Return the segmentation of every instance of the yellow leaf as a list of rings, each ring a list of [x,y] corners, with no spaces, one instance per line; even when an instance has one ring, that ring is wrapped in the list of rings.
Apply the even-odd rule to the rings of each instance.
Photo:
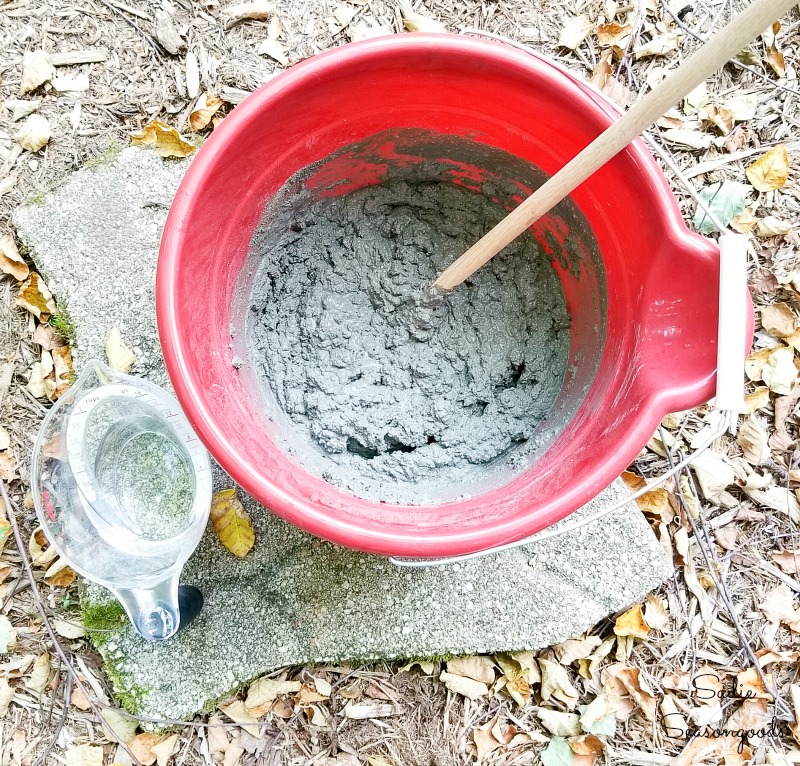
[[[217,492],[213,495],[210,515],[214,529],[220,541],[231,553],[240,558],[246,556],[253,546],[255,541],[255,534],[249,516],[237,496],[237,490],[234,488]]]
[[[28,548],[32,564],[39,567],[46,567],[58,557],[57,551],[52,546],[45,548],[49,543],[42,528],[38,527],[34,532],[30,539]]]
[[[769,392],[769,388],[765,386],[761,386],[745,396],[744,414],[750,414],[767,406],[770,401]]]
[[[785,145],[779,145],[769,151],[749,166],[746,170],[746,175],[751,184],[759,191],[766,192],[783,187],[788,178],[789,168],[788,154]]]
[[[785,60],[783,55],[773,43],[767,50],[766,60],[771,69],[772,69],[780,79],[785,76]]]
[[[132,144],[138,146],[154,146],[161,157],[186,157],[195,151],[197,147],[182,138],[176,129],[157,120],[136,133],[132,134]]]
[[[623,47],[623,42],[630,34],[633,28],[629,25],[622,26],[614,23],[599,24],[596,30],[596,35],[601,46],[606,46],[619,45]]]
[[[763,369],[762,378],[773,393],[787,395],[791,393],[797,380],[798,372],[794,362],[795,355],[793,349],[789,347],[781,347],[776,349],[770,354]]]
[[[3,272],[12,276],[19,281],[25,280],[29,274],[29,268],[20,255],[13,236],[9,234],[0,238],[0,268]]]
[[[520,675],[512,680],[508,680],[504,689],[520,707],[525,707],[531,696],[531,690],[530,686],[521,673]]]
[[[126,344],[123,339],[119,327],[113,327],[108,333],[105,342],[105,352],[110,367],[115,370],[124,374],[128,373],[136,360],[136,356]]]
[[[556,662],[539,658],[538,660],[542,674],[541,693],[542,700],[546,701],[552,696],[563,702],[570,712],[576,707],[579,697],[579,693],[572,684],[565,668]]]
[[[214,115],[223,104],[223,100],[206,93],[202,93],[189,116],[189,123],[192,131],[198,132],[206,127],[209,123]]]
[[[56,305],[52,295],[47,286],[38,274],[33,271],[21,286],[16,301],[16,305],[20,306],[36,316],[41,321],[46,321],[56,310]]]
[[[731,220],[730,225],[734,230],[740,233],[746,234],[753,230],[759,223],[760,219],[754,216],[752,212],[746,208],[743,212],[736,216]]]
[[[648,637],[650,629],[644,620],[642,612],[641,606],[637,604],[617,618],[614,628],[614,633],[618,636],[631,636],[643,639]]]

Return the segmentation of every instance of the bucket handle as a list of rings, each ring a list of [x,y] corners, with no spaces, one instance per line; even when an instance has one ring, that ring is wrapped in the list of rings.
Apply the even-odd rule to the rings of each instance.
[[[727,431],[735,432],[739,413],[743,410],[744,400],[742,350],[746,343],[747,315],[747,235],[724,232],[719,239],[720,255],[719,305],[716,392],[713,410],[710,416],[715,423],[712,433],[692,453],[661,476],[612,506],[580,520],[556,529],[542,531],[523,539],[478,552],[443,558],[427,559],[390,557],[389,561],[395,566],[405,568],[426,568],[465,562],[559,536],[592,523],[622,508],[653,489],[691,464],[696,457]]]

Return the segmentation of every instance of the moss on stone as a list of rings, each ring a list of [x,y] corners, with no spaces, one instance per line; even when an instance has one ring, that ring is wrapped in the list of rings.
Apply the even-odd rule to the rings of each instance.
[[[127,617],[121,604],[117,600],[102,602],[92,602],[85,598],[81,598],[82,619],[83,625],[92,636],[92,640],[99,645],[105,642],[108,637],[107,632],[120,628],[123,624]]]

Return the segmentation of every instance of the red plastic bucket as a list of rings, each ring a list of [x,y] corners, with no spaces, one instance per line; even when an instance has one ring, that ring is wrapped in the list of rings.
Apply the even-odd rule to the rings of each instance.
[[[244,321],[236,309],[249,243],[266,203],[294,173],[338,152],[341,160],[316,174],[316,183],[332,182],[345,165],[362,173],[362,180],[338,188],[337,194],[376,180],[382,167],[340,150],[384,131],[412,128],[450,136],[469,136],[472,141],[526,159],[551,175],[610,124],[615,114],[599,98],[544,60],[499,43],[447,35],[406,34],[343,46],[302,62],[267,83],[230,114],[199,151],[175,196],[162,241],[157,278],[157,314],[166,365],[180,402],[201,439],[225,470],[246,490],[277,515],[314,534],[345,546],[385,555],[436,557],[482,550],[525,537],[565,517],[605,488],[635,457],[666,413],[698,405],[714,395],[719,251],[713,243],[686,230],[663,174],[638,140],[579,187],[571,197],[591,230],[580,235],[568,214],[555,212],[531,230],[551,251],[572,316],[571,351],[576,362],[559,406],[574,403],[574,413],[538,461],[502,486],[463,499],[429,506],[394,505],[361,499],[331,485],[297,465],[278,443],[274,424],[265,417],[246,370],[231,365],[243,332],[230,333]],[[567,239],[578,236],[580,250],[593,251],[600,270],[570,271]]]

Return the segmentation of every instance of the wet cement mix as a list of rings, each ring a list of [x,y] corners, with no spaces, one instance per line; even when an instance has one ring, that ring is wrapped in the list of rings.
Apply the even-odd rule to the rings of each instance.
[[[484,195],[447,183],[394,181],[295,207],[280,228],[264,220],[250,247],[259,264],[250,299],[248,354],[263,388],[272,393],[293,426],[285,441],[305,467],[335,485],[367,499],[414,504],[471,495],[477,485],[521,467],[535,447],[534,430],[556,399],[568,365],[569,317],[558,276],[530,233],[517,239],[442,302],[425,299],[430,282],[507,213]]]

